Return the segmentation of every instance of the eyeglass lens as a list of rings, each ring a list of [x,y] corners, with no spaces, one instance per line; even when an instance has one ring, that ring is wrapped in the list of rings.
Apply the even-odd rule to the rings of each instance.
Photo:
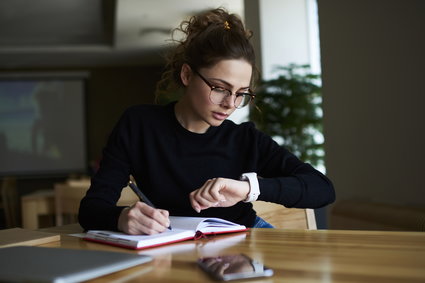
[[[228,90],[220,88],[213,88],[210,93],[210,97],[211,101],[215,104],[220,104],[224,102],[227,99],[232,97],[232,93]],[[234,100],[235,107],[237,108],[241,108],[250,103],[251,97],[249,94],[245,94],[239,93],[240,94],[236,94],[236,96]]]

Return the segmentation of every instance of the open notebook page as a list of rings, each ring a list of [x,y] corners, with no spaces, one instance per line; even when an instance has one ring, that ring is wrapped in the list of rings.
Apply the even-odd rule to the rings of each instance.
[[[246,229],[246,227],[223,219],[217,218],[212,218],[190,217],[185,217],[171,216],[170,218],[171,226],[179,229],[196,231],[200,231],[204,233],[212,232],[225,231],[229,231]]]

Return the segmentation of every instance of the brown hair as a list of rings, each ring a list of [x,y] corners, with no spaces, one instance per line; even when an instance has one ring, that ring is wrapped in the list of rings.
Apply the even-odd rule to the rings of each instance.
[[[209,10],[192,17],[188,20],[183,21],[178,28],[173,31],[172,41],[178,44],[166,56],[166,68],[157,86],[156,99],[164,92],[175,91],[183,87],[180,77],[181,66],[186,63],[196,70],[206,67],[211,67],[219,61],[229,59],[244,59],[253,67],[252,85],[258,76],[258,72],[255,63],[255,55],[253,47],[249,40],[253,33],[245,28],[240,18],[235,14],[230,14],[222,8],[218,8],[213,10]],[[175,32],[181,32],[184,36],[182,40],[178,40],[174,38]]]

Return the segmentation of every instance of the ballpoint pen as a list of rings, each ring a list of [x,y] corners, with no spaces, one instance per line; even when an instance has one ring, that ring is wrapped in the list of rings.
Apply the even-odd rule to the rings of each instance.
[[[144,202],[148,205],[154,208],[156,208],[154,204],[148,199],[136,185],[134,182],[130,181],[129,180],[129,185],[130,187],[133,191],[139,198],[140,200]],[[171,230],[172,230],[171,226],[169,226],[168,229]]]

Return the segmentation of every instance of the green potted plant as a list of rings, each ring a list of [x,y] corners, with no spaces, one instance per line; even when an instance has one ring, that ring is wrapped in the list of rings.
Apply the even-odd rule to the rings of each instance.
[[[322,123],[321,100],[321,88],[318,83],[320,76],[311,73],[308,65],[303,65],[289,64],[291,65],[277,67],[276,71],[279,75],[273,79],[261,81],[255,94],[257,94],[254,105],[251,109],[250,114],[250,119],[256,123],[257,127],[274,138],[280,144],[284,146],[302,160],[310,163],[314,166],[323,166],[324,162],[323,159],[324,153],[323,146]]]

